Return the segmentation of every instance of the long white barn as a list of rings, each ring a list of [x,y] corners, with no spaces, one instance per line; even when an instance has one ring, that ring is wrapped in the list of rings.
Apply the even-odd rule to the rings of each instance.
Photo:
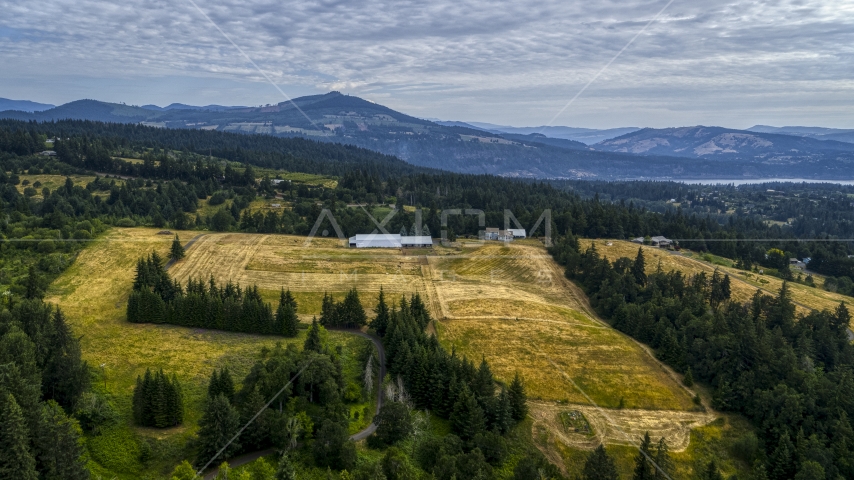
[[[433,241],[430,236],[402,236],[399,234],[379,234],[358,234],[349,238],[349,246],[355,248],[396,248],[419,247],[432,247]]]

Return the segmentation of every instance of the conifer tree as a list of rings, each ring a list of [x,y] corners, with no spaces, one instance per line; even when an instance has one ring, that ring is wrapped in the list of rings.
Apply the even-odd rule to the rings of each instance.
[[[78,480],[89,479],[89,474],[84,456],[85,448],[82,438],[82,432],[78,423],[75,419],[68,417],[60,406],[52,400],[42,404],[38,429],[35,440],[38,452],[39,467],[43,478],[49,479]]]
[[[326,326],[335,326],[338,324],[336,303],[331,296],[324,292],[323,300],[322,298],[320,324]]]
[[[603,445],[600,444],[588,457],[585,464],[582,475],[583,480],[619,480],[619,475],[614,460],[609,456]]]
[[[311,325],[308,330],[308,332],[303,348],[306,351],[312,351],[316,352],[321,353],[322,347],[319,331],[320,326],[316,318],[314,318]]]
[[[52,330],[48,338],[48,347],[49,355],[43,373],[43,391],[45,399],[53,399],[66,409],[72,408],[89,385],[89,373],[87,363],[82,360],[80,347],[78,339],[74,337],[60,309],[55,309],[52,318]]]
[[[298,332],[298,318],[296,314],[296,303],[289,289],[286,293],[283,288],[280,295],[280,301],[276,313],[276,322],[277,330],[275,333],[283,335],[287,337],[295,337]]]
[[[512,427],[514,423],[512,415],[512,407],[509,395],[506,390],[502,387],[500,392],[496,400],[496,408],[494,416],[494,423],[493,428],[497,428],[501,434],[507,433]]]
[[[0,419],[3,423],[0,429],[0,480],[38,480],[34,455],[29,448],[29,434],[22,410],[12,394],[8,393],[4,398],[0,398]]]
[[[389,309],[386,303],[383,289],[382,286],[379,294],[377,306],[375,310],[376,312],[376,317],[371,321],[370,325],[381,338],[385,336],[389,322]]]
[[[493,397],[495,391],[493,376],[488,364],[485,359],[485,357],[482,357],[482,361],[477,372],[473,387],[473,391],[478,398],[484,399]]]
[[[701,480],[723,480],[723,476],[718,469],[717,465],[714,459],[709,462],[704,470],[701,474]],[[824,478],[823,471],[821,478]],[[799,480],[798,476],[794,477]]]
[[[685,375],[683,379],[683,384],[688,387],[692,387],[694,383],[693,375],[690,367],[688,367],[688,368]]]
[[[200,450],[198,461],[203,464],[209,460],[221,449],[226,446],[229,440],[236,434],[240,427],[240,417],[238,412],[230,403],[224,395],[220,394],[215,397],[207,400],[202,417],[199,421],[199,427],[198,434]],[[237,439],[220,455],[226,459],[241,448]]]
[[[485,419],[484,414],[475,397],[470,391],[467,386],[464,386],[458,397],[453,409],[450,420],[453,432],[459,436],[462,440],[467,441],[472,440],[479,433],[483,432],[485,428]]]
[[[660,480],[667,480],[671,473],[673,468],[673,463],[669,453],[669,448],[663,436],[659,441],[656,447],[655,460],[655,464],[653,468],[653,478]]]
[[[170,251],[170,258],[174,261],[180,260],[185,257],[185,252],[184,248],[181,243],[177,234],[176,234],[171,246]]]
[[[43,280],[38,274],[34,265],[29,266],[27,278],[25,284],[25,298],[30,299],[38,299],[44,296]]]
[[[633,476],[633,480],[652,480],[655,478],[652,466],[649,460],[653,458],[653,453],[651,449],[651,439],[648,432],[646,432],[639,447],[639,451],[635,458],[635,466]]]
[[[518,422],[523,420],[527,415],[528,410],[526,403],[527,397],[524,386],[517,371],[509,388],[508,394],[512,410],[512,418]]]
[[[637,255],[631,268],[631,272],[637,284],[642,286],[646,285],[647,277],[645,271],[645,259],[643,253],[642,247],[639,247]]]

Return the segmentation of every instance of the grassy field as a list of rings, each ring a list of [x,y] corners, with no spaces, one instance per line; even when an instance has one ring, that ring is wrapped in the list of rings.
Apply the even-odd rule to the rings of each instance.
[[[298,312],[305,321],[320,313],[322,295],[327,292],[339,300],[352,288],[358,288],[363,305],[369,312],[373,310],[380,288],[395,299],[415,292],[426,293],[426,286],[421,273],[423,260],[416,256],[409,256],[399,250],[369,250],[344,248],[337,239],[313,239],[310,245],[305,245],[306,237],[278,235],[232,234],[207,234],[193,246],[192,253],[169,272],[183,284],[189,278],[214,276],[219,282],[230,278],[244,286],[257,285],[263,296],[276,304],[281,288],[291,289],[300,306]]]
[[[666,436],[678,454],[677,462],[687,471],[693,463],[727,447],[735,434],[719,415],[701,410],[692,401],[693,393],[682,387],[674,375],[631,339],[610,328],[594,315],[580,289],[565,279],[560,268],[536,242],[490,243],[461,242],[460,247],[420,251],[348,249],[335,239],[315,239],[307,246],[305,237],[230,233],[204,233],[187,252],[187,257],[170,268],[170,274],[183,284],[189,277],[238,281],[244,286],[258,284],[263,296],[275,306],[281,287],[294,292],[303,322],[318,314],[324,291],[339,299],[355,286],[370,317],[381,287],[391,298],[420,291],[437,320],[435,330],[443,345],[476,360],[487,358],[498,381],[509,382],[516,371],[524,378],[532,401],[531,426],[541,448],[571,473],[593,445],[589,436],[566,433],[557,419],[563,410],[582,411],[598,436],[628,466],[634,453],[621,432],[634,436],[648,430],[655,436]],[[184,448],[196,423],[210,370],[227,365],[238,379],[245,375],[261,348],[283,339],[164,326],[128,324],[125,320],[125,307],[136,259],[155,250],[166,256],[172,237],[156,235],[157,229],[116,229],[81,253],[76,263],[51,286],[49,300],[62,306],[74,328],[82,337],[84,356],[96,369],[96,388],[107,393],[126,421],[97,437],[86,439],[93,461],[93,471],[105,477],[128,478],[158,477],[188,453]],[[141,429],[128,425],[133,381],[148,367],[175,372],[184,384],[188,402],[186,426],[167,430]],[[137,460],[142,441],[155,445],[163,459],[145,468]],[[352,352],[361,347],[364,340],[332,331],[333,340]],[[361,420],[350,425],[353,432],[365,423],[364,411],[370,404],[352,405],[351,414],[359,410]],[[178,232],[184,242],[203,232]],[[677,262],[679,257],[663,254],[662,260]]]
[[[710,257],[715,263],[704,261],[700,255],[689,252],[671,252],[653,247],[643,246],[647,272],[654,272],[660,263],[664,271],[676,270],[688,275],[705,272],[710,276],[716,268],[722,273],[728,273],[732,281],[732,298],[741,302],[749,301],[758,288],[770,295],[776,295],[782,286],[783,280],[777,277],[739,270],[726,265],[732,262],[721,257]],[[833,310],[842,302],[853,303],[853,298],[801,284],[789,282],[793,301],[797,303],[799,313],[806,313],[811,309],[819,310],[826,309]],[[610,240],[606,241],[595,241],[597,251],[611,261],[621,257],[635,258],[639,245],[625,241]],[[588,240],[579,240],[582,250],[588,248],[592,241]],[[822,279],[816,276],[816,282],[820,284]]]
[[[303,343],[304,331],[296,340],[159,325],[132,324],[125,321],[125,309],[137,258],[155,251],[166,257],[172,236],[156,235],[157,229],[116,229],[80,253],[76,262],[51,285],[47,300],[61,306],[76,333],[81,336],[83,354],[97,376],[93,384],[98,391],[105,392],[122,417],[122,421],[99,436],[86,438],[92,461],[92,471],[107,478],[158,478],[164,475],[182,458],[186,456],[185,446],[198,421],[208,379],[213,369],[228,366],[236,379],[242,379],[258,357],[261,347],[273,347],[277,341]],[[186,415],[184,426],[163,430],[139,428],[130,425],[131,397],[136,377],[144,373],[146,368],[160,369],[177,374],[185,391]],[[346,351],[355,351],[367,341],[344,333],[330,332],[331,341],[344,345]],[[143,441],[152,444],[160,458],[147,468],[141,465],[138,458]],[[184,242],[200,232],[177,232]],[[189,258],[193,257],[194,249],[189,249]],[[352,408],[363,408],[367,405],[357,405]]]
[[[659,410],[690,410],[694,408],[690,395],[664,370],[634,342],[595,319],[542,247],[515,243],[505,246],[497,242],[464,250],[463,255],[431,258],[432,281],[444,319],[437,328],[442,342],[473,358],[486,357],[499,380],[509,382],[517,371],[526,379],[530,397],[546,401],[590,404],[587,396],[602,407]],[[584,393],[566,382],[561,371],[572,378]]]

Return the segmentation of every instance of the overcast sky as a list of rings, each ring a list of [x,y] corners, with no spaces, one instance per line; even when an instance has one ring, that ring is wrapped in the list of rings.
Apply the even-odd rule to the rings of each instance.
[[[482,0],[196,0],[197,5],[291,97],[335,90],[369,99],[415,116],[526,126],[547,124],[666,4],[668,0],[552,0],[491,2]],[[742,129],[756,124],[807,125],[854,128],[854,0],[751,1],[675,0],[553,124],[585,127],[719,125]],[[254,105],[282,102],[283,96],[186,0],[143,0],[136,2],[84,0],[0,1],[0,97],[58,104],[81,98],[162,106],[170,103]]]

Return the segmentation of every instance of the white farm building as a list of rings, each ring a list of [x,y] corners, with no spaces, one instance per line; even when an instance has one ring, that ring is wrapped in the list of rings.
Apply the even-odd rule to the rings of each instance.
[[[428,236],[402,236],[399,234],[358,234],[349,238],[349,246],[355,248],[400,248],[423,247],[432,247],[433,243],[432,237]]]

